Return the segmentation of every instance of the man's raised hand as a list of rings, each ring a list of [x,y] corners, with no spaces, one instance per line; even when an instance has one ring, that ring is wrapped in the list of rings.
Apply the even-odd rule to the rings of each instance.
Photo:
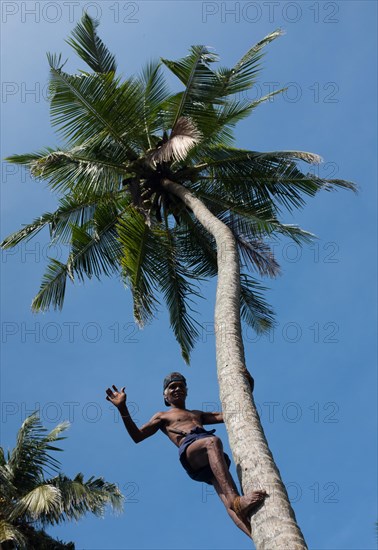
[[[106,399],[108,400],[114,405],[118,408],[126,403],[126,398],[125,387],[121,388],[120,392],[114,384],[112,387],[113,389],[112,391],[109,387],[106,391],[106,395],[107,393]]]

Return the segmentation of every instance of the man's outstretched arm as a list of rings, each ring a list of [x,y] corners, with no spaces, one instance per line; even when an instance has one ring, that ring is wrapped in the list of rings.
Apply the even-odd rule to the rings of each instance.
[[[223,423],[224,421],[222,412],[202,412],[201,417],[203,425],[210,424]]]
[[[106,391],[107,394],[106,399],[112,403],[119,411],[127,431],[135,443],[138,443],[151,436],[157,432],[161,426],[161,420],[160,413],[156,413],[149,422],[145,424],[140,428],[137,427],[131,417],[126,404],[126,399],[125,386],[119,391],[113,384],[113,391],[109,387]]]

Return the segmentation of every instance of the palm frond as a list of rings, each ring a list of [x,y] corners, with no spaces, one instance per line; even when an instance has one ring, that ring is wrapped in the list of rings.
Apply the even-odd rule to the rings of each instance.
[[[38,293],[32,301],[32,311],[47,311],[52,304],[55,309],[62,309],[65,295],[67,275],[73,281],[73,276],[69,269],[69,264],[65,264],[57,260],[52,258],[42,279],[40,289]]]
[[[98,36],[96,30],[98,26],[98,22],[93,19],[86,13],[84,13],[80,22],[78,22],[72,33],[72,37],[66,41],[87,64],[93,70],[97,73],[101,73],[105,74],[116,71],[116,67],[115,56],[109,52],[109,50]]]
[[[2,517],[8,517],[8,511],[12,509],[13,503],[17,495],[17,489],[13,483],[13,473],[11,469],[7,465],[3,451],[3,449],[1,449],[3,456],[3,462],[0,466],[0,502],[2,513],[1,511]]]
[[[20,529],[14,525],[10,522],[2,519],[0,519],[0,543],[4,543],[12,541],[14,543],[22,550],[27,549],[27,540],[23,535]]]
[[[32,549],[45,550],[74,550],[75,548],[74,543],[70,542],[67,543],[49,536],[45,531],[32,527],[29,525],[24,525],[23,530],[27,539],[28,548]]]
[[[53,518],[58,518],[61,512],[62,505],[61,496],[59,489],[47,483],[37,486],[20,498],[18,500],[11,514],[10,519],[14,521],[21,518],[24,518],[28,520],[41,522],[43,523],[45,518],[48,517],[51,524]]]
[[[329,190],[338,187],[344,187],[355,191],[355,184],[341,180],[326,180],[311,174],[305,174],[298,168],[296,163],[298,159],[308,162],[318,162],[319,157],[310,153],[294,151],[288,151],[269,153],[262,153],[222,147],[206,149],[207,162],[197,166],[198,170],[207,170],[211,178],[220,181],[230,189],[234,187],[240,193],[245,193],[247,203],[251,193],[259,200],[269,202],[279,212],[281,204],[290,211],[294,208],[304,207],[305,201],[304,196],[313,196],[321,190]]]
[[[287,224],[283,224],[277,221],[273,222],[274,228],[274,232],[283,235],[292,239],[295,243],[299,245],[312,243],[317,237],[313,234],[300,228],[299,226],[295,225]]]
[[[151,151],[147,157],[149,161],[153,165],[166,162],[185,160],[188,153],[194,146],[198,144],[201,138],[201,133],[200,133],[191,119],[187,117],[180,117],[172,130],[170,137],[156,149]]]
[[[96,195],[88,197],[77,195],[68,195],[63,197],[59,202],[59,208],[52,214],[52,218],[50,222],[50,234],[52,243],[60,242],[67,243],[72,239],[72,231],[73,227],[83,227],[92,222],[96,215],[98,216],[101,211],[106,207],[112,213],[117,206],[122,207],[120,202],[110,194],[106,196],[97,197]]]
[[[91,194],[102,195],[114,192],[120,189],[122,180],[125,176],[126,172],[122,164],[125,159],[125,154],[119,159],[119,148],[112,146],[113,159],[108,159],[104,145],[95,148],[91,147],[83,145],[79,147],[75,147],[68,151],[59,150],[51,151],[29,163],[30,174],[34,177],[48,181],[51,189],[61,192],[72,192],[87,196]]]
[[[37,311],[45,311],[51,306],[61,309],[64,301],[67,276],[74,282],[75,274],[81,282],[85,275],[89,278],[94,276],[99,278],[101,274],[109,276],[119,271],[119,259],[121,250],[116,235],[116,226],[120,214],[114,202],[106,201],[98,204],[91,220],[81,225],[70,224],[71,236],[71,248],[66,265],[52,258],[42,282],[39,292],[32,302],[32,310]],[[63,226],[60,230],[64,231],[64,221]]]
[[[82,473],[78,473],[73,480],[62,474],[61,474],[49,480],[49,484],[58,490],[61,496],[61,507],[59,516],[55,521],[78,520],[90,512],[98,516],[104,516],[105,506],[110,505],[115,512],[122,511],[124,497],[123,496],[116,485],[105,481],[103,478],[90,477],[86,482]]]
[[[271,42],[283,34],[282,30],[278,29],[268,35],[247,51],[245,55],[240,59],[232,69],[227,69],[223,68],[218,71],[218,76],[222,84],[221,93],[222,96],[226,96],[242,92],[252,87],[255,82],[260,70],[260,61],[263,55],[263,48]]]
[[[211,212],[225,221],[225,223],[229,223],[229,212],[241,219],[244,218],[248,219],[250,230],[257,238],[270,233],[274,230],[273,224],[275,216],[271,209],[271,204],[267,201],[258,200],[257,197],[249,196],[246,201],[247,194],[243,192],[243,197],[238,198],[242,193],[242,189],[235,187],[235,194],[220,186],[217,187],[212,185],[204,190],[200,187],[196,190],[196,195],[204,202]],[[211,179],[212,183],[218,183],[218,182]]]
[[[190,103],[197,102],[205,103],[214,97],[214,87],[217,83],[217,78],[214,72],[209,68],[209,64],[217,60],[217,56],[209,51],[208,48],[202,45],[190,47],[191,54],[177,61],[170,61],[162,58],[162,62],[185,84],[185,90],[178,96],[179,100],[177,104],[172,103],[173,119],[171,127],[175,126],[180,117],[187,115],[186,110]]]
[[[69,261],[69,269],[77,275],[79,280],[83,282],[85,274],[88,278],[96,277],[98,280],[101,274],[109,276],[119,271],[118,262],[121,250],[116,237],[115,227],[118,218],[118,214],[110,224],[104,226],[98,225],[93,232],[86,230],[86,227],[72,226],[72,239],[71,243],[72,249]],[[109,218],[105,216],[100,217],[101,222],[107,222]],[[97,214],[97,221],[100,219]]]
[[[143,92],[143,117],[147,144],[150,149],[152,145],[151,139],[153,134],[162,129],[163,121],[163,103],[168,100],[170,94],[163,75],[161,71],[161,64],[157,62],[150,62],[145,66],[139,79]]]
[[[273,251],[267,243],[260,239],[256,239],[247,233],[240,233],[234,229],[234,233],[242,259],[243,259],[245,267],[249,268],[256,269],[261,276],[277,277],[280,273],[280,267],[274,256]]]
[[[241,318],[259,334],[267,331],[273,326],[274,320],[274,313],[263,297],[263,293],[266,289],[257,281],[248,275],[242,273],[240,277],[241,289],[240,295],[241,313]]]
[[[55,244],[59,242],[67,243],[71,237],[72,227],[76,225],[80,227],[92,220],[97,208],[106,205],[121,203],[121,199],[115,200],[112,195],[88,198],[84,196],[74,196],[64,196],[59,202],[59,208],[53,213],[46,213],[35,219],[32,223],[25,226],[20,230],[6,237],[0,245],[4,249],[12,248],[23,241],[28,241],[36,235],[45,227],[48,226],[50,230],[51,244]]]
[[[232,131],[226,126],[223,128],[219,120],[218,114],[220,106],[215,106],[210,102],[205,102],[194,100],[188,100],[182,113],[181,116],[187,117],[191,119],[200,133],[202,137],[199,148],[204,144],[214,144],[223,143],[230,146],[234,141],[234,136]],[[172,120],[171,112],[176,113],[182,101],[185,92],[181,92],[171,97],[166,103],[165,125]]]
[[[41,158],[50,153],[52,150],[51,148],[47,148],[41,151],[32,153],[27,153],[11,155],[5,158],[5,161],[13,164],[30,165],[37,161]]]
[[[51,223],[53,214],[49,213],[46,213],[41,216],[33,221],[32,223],[25,226],[20,230],[7,236],[0,244],[1,248],[8,249],[16,246],[23,241],[27,241],[39,233],[43,228]]]
[[[310,164],[317,164],[321,163],[323,159],[320,155],[309,152],[301,151],[297,151],[291,150],[293,151],[278,151],[268,152],[257,154],[257,159],[259,155],[260,156],[265,159],[271,159],[269,158],[276,159],[284,160],[286,159],[290,161],[295,160],[303,161]]]
[[[96,136],[97,140],[101,141],[109,137],[122,146],[129,159],[137,159],[138,137],[143,133],[140,124],[142,109],[142,93],[139,83],[133,79],[129,79],[121,84],[118,79],[114,79],[112,73],[104,74],[71,75],[62,71],[53,56],[48,55],[50,66],[51,117],[53,125],[57,126],[59,131],[72,145],[77,146]]]
[[[195,273],[198,279],[203,279],[216,276],[218,271],[217,260],[217,253],[215,240],[191,214],[184,210],[180,216],[181,225],[175,230],[177,237],[180,241],[180,252],[190,272]]]
[[[36,412],[34,414],[26,418],[18,432],[16,444],[7,463],[7,467],[11,473],[11,480],[14,486],[22,488],[24,492],[34,487],[38,480],[42,479],[44,471],[57,471],[59,465],[59,461],[50,455],[50,451],[61,451],[50,443],[64,439],[60,434],[68,427],[68,423],[60,423],[50,434],[46,435],[47,430],[42,425]]]
[[[130,287],[133,296],[134,304],[134,317],[138,325],[142,326],[150,320],[156,310],[156,299],[154,295],[154,291],[156,284],[154,279],[159,267],[159,262],[155,251],[153,234],[150,228],[145,222],[144,216],[135,209],[131,208],[119,221],[117,227],[118,237],[121,247],[121,257],[120,262],[124,283]]]
[[[217,134],[213,129],[213,141],[216,137],[224,146],[224,136],[226,131],[231,129],[240,121],[247,117],[262,103],[266,102],[272,97],[285,91],[285,87],[281,89],[276,90],[254,101],[235,99],[227,101],[221,108],[217,110],[217,122],[218,130]]]
[[[168,308],[170,319],[170,323],[177,340],[181,348],[181,353],[185,362],[189,365],[190,357],[190,353],[199,334],[192,312],[192,308],[190,304],[193,301],[192,296],[200,297],[198,290],[186,278],[193,278],[187,267],[185,268],[180,258],[179,247],[179,243],[175,239],[175,234],[166,226],[164,231],[159,231],[159,255],[161,259],[161,267],[157,275],[160,289],[163,295]]]

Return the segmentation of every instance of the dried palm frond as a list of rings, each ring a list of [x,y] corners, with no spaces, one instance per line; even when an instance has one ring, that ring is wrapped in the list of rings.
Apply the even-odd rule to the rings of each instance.
[[[198,144],[201,138],[201,134],[192,120],[188,117],[180,117],[172,130],[170,137],[161,143],[156,150],[151,151],[148,158],[152,165],[164,162],[177,161],[184,160],[189,151],[196,145]]]

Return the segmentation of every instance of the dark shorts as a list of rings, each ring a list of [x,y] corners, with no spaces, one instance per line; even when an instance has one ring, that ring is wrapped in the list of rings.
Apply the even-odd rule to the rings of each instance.
[[[214,435],[215,429],[207,431],[200,427],[196,427],[183,439],[179,447],[179,458],[182,465],[190,477],[194,480],[212,485],[212,480],[214,475],[209,464],[208,465],[198,470],[193,470],[186,458],[186,450],[191,443],[200,439],[208,437],[215,437]],[[231,461],[228,455],[224,452],[224,458],[229,469]]]

